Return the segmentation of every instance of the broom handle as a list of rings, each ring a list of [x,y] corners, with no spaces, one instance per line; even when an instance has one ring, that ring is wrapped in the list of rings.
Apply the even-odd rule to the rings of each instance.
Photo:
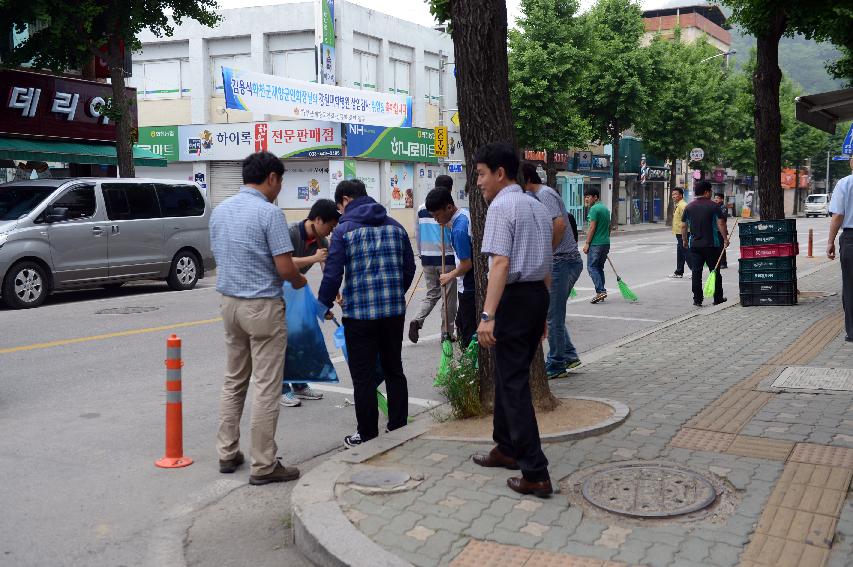
[[[423,270],[421,270],[416,281],[415,280],[415,285],[413,286],[412,291],[408,300],[406,304],[407,309],[409,305],[413,299],[414,296],[420,281],[423,275]]]
[[[608,255],[607,259],[612,269],[616,275],[617,279],[619,279],[619,277],[618,273],[615,268],[608,254]]]
[[[444,321],[443,333],[450,333],[449,329],[450,325],[447,298],[447,291],[446,286],[440,285],[442,291],[443,299]],[[442,276],[445,272],[446,267],[445,256],[445,228],[443,225],[439,225],[441,233],[441,270]]]
[[[726,251],[727,247],[723,245],[723,247],[716,263],[715,267],[713,271],[717,271],[722,259],[722,258]],[[732,232],[734,231],[738,223],[739,218],[736,218],[736,220],[732,228]]]

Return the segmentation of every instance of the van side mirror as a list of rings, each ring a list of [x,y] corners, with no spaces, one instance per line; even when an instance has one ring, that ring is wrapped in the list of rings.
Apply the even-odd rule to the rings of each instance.
[[[68,219],[68,208],[62,207],[52,207],[47,210],[45,218],[45,222],[50,224],[51,223],[61,222]]]

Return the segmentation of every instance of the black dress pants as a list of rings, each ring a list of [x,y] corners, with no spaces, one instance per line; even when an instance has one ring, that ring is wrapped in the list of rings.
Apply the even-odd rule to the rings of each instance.
[[[703,285],[703,279],[704,265],[707,264],[709,272],[714,270],[723,248],[717,247],[697,247],[689,249],[692,256],[692,289],[694,302],[702,302],[704,294]],[[718,271],[715,293],[713,299],[714,303],[719,303],[723,298],[722,274]]]
[[[458,294],[458,298],[456,320],[457,336],[463,350],[466,348],[476,333],[477,321],[474,290],[468,290]]]
[[[493,438],[500,452],[517,460],[525,479],[532,482],[540,482],[549,479],[548,462],[541,448],[540,436],[532,402],[529,380],[529,369],[534,355],[543,335],[549,303],[549,292],[542,281],[518,283],[507,285],[495,315],[495,336],[494,359],[495,401]]]
[[[388,429],[392,430],[405,426],[407,422],[408,404],[407,382],[403,369],[401,355],[405,317],[401,316],[372,320],[362,320],[347,318],[343,320],[348,357],[348,366],[353,380],[355,408],[359,434],[364,442],[378,436],[378,410],[376,393],[377,379],[377,355],[385,378],[389,414]]]
[[[845,314],[845,323],[846,337],[853,339],[853,230],[849,229],[845,229],[841,236],[839,244],[840,259],[842,275],[842,301]]]

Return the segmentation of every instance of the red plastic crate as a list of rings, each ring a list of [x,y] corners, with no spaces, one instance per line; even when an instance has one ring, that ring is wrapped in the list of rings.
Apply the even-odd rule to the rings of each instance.
[[[754,246],[740,246],[741,258],[745,259],[749,259],[773,257],[787,257],[799,255],[799,243],[787,243],[785,244],[770,244]]]

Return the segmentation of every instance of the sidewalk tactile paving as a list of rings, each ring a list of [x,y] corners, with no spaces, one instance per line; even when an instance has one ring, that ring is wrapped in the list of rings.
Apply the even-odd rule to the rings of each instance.
[[[812,545],[829,548],[833,539],[837,522],[837,518],[775,506],[768,506],[763,513],[756,529],[757,533]]]
[[[788,462],[778,483],[786,483],[801,484],[843,491],[847,490],[853,476],[853,470],[837,467],[831,467],[824,465],[816,465],[804,463]]]
[[[670,442],[670,446],[698,451],[715,452],[719,453],[725,451],[731,444],[735,437],[733,434],[722,433],[690,428],[682,428]]]
[[[766,438],[742,435],[737,435],[734,440],[726,451],[727,453],[742,456],[772,460],[785,461],[788,457],[794,447],[794,443],[786,441]]]
[[[765,404],[773,398],[773,394],[748,390],[740,390],[734,389],[734,395],[725,395],[707,408],[687,423],[688,427],[726,433],[738,433],[760,410]]]
[[[828,549],[788,540],[763,534],[756,534],[743,555],[743,561],[741,565],[755,565],[775,567],[819,567],[825,564],[829,553]]]
[[[813,464],[823,465],[853,469],[853,449],[841,447],[834,447],[809,443],[797,443],[789,459],[790,461]]]
[[[625,563],[604,560],[548,551],[534,550],[482,540],[471,539],[459,555],[451,561],[450,567],[489,567],[493,566],[508,567],[628,567]]]

